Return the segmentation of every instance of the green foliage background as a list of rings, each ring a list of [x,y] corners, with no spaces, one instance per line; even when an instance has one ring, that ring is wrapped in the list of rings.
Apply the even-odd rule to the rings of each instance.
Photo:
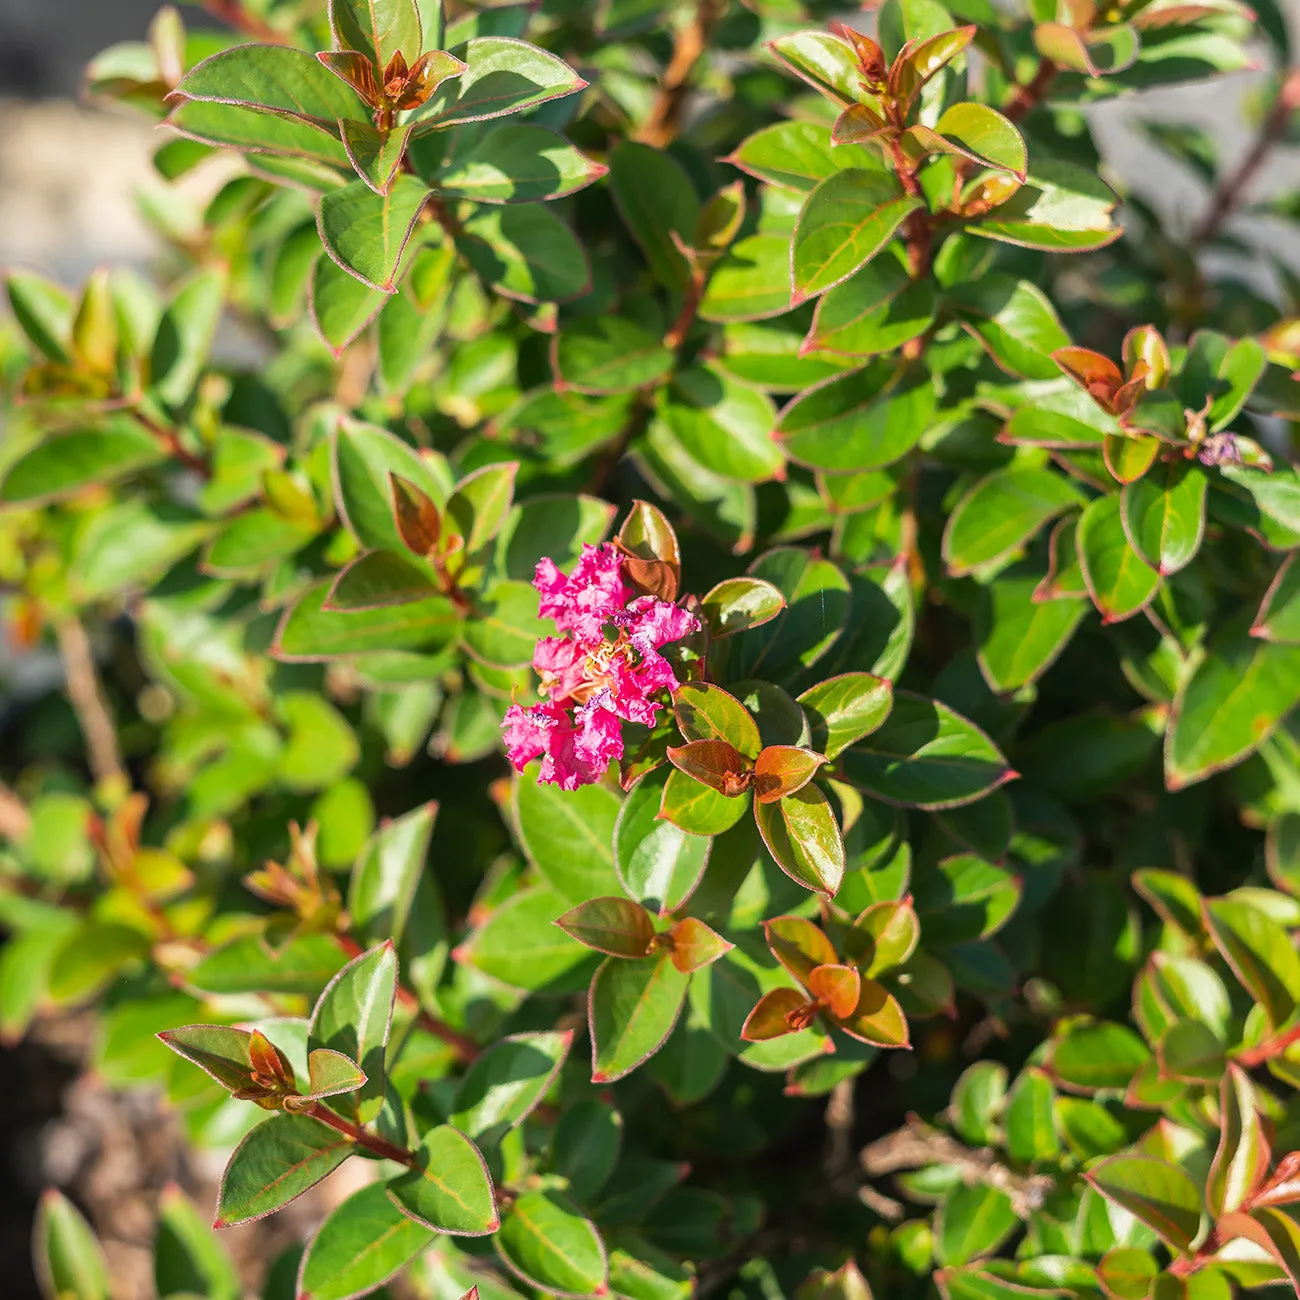
[[[1300,83],[1279,9],[1227,0],[1088,3],[895,0],[850,19],[822,0],[615,0],[442,10],[436,0],[213,0],[230,31],[192,30],[165,8],[142,43],[109,49],[88,69],[89,94],[164,122],[153,164],[168,181],[223,164],[229,173],[201,215],[177,192],[148,210],[165,248],[156,280],[108,267],[72,292],[15,267],[1,332],[0,577],[11,644],[59,652],[66,687],[12,708],[0,734],[0,1034],[17,1041],[39,1017],[94,1007],[89,1065],[114,1087],[162,1086],[194,1146],[229,1153],[216,1227],[269,1215],[348,1160],[375,1175],[269,1271],[265,1297],[595,1295],[1016,1300],[1032,1295],[1209,1300],[1297,1280],[1300,1038],[1300,583],[1300,493],[1291,440],[1300,411],[1300,281],[1234,224],[1266,155],[1300,141]],[[502,713],[537,699],[535,566],[615,538],[638,585],[697,610],[704,629],[674,650],[679,690],[603,782],[567,792],[510,771],[499,753]],[[1193,126],[1149,123],[1150,138],[1206,186],[1205,214],[1179,228],[1111,186],[1084,109],[1110,97],[1239,71],[1266,60],[1254,147],[1229,158]],[[158,1294],[236,1297],[242,1284],[201,1208],[172,1188],[159,1199]],[[90,1225],[54,1190],[36,1224],[36,1265],[49,1296],[97,1300],[113,1287]],[[224,364],[219,331],[233,321],[258,337],[262,365]],[[1288,195],[1261,210],[1294,221]]]

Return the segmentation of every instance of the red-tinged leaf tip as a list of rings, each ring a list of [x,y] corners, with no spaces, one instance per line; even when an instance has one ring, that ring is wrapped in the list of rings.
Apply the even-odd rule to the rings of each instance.
[[[604,1072],[599,1070],[593,1070],[590,1081],[594,1084],[600,1084],[612,1082],[611,1076]]]
[[[230,1225],[224,1219],[219,1216],[214,1218],[211,1226],[213,1230],[220,1230]]]
[[[494,1233],[499,1230],[501,1223],[500,1215],[495,1215],[486,1230],[486,1234]]]
[[[460,964],[465,964],[468,960],[470,944],[462,944],[452,949],[450,955],[454,961]]]

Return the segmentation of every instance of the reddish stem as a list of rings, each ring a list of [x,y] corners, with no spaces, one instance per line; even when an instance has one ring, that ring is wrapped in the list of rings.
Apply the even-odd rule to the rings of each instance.
[[[699,267],[692,267],[690,281],[686,289],[683,304],[678,316],[663,340],[666,347],[674,349],[680,346],[694,322],[704,292],[706,280],[704,272]]]
[[[348,1137],[357,1144],[377,1155],[414,1168],[415,1158],[411,1152],[358,1125],[354,1124],[325,1107],[321,1102],[315,1102],[311,1108],[302,1112],[316,1119]]]
[[[912,277],[918,280],[929,274],[932,244],[931,218],[926,206],[914,211],[908,216],[906,226],[906,240]],[[924,201],[924,196],[916,176],[916,170],[907,160],[897,137],[890,142],[890,152],[897,176],[906,194]]]
[[[1262,124],[1253,147],[1233,172],[1222,180],[1215,193],[1209,208],[1191,236],[1191,244],[1197,248],[1214,238],[1243,197],[1246,190],[1272,149],[1285,136],[1291,114],[1300,106],[1300,66],[1291,69],[1282,83],[1275,104]]]
[[[1285,1033],[1254,1048],[1239,1053],[1235,1058],[1238,1064],[1247,1068],[1253,1068],[1279,1056],[1289,1047],[1300,1040],[1300,1024]]]
[[[1052,60],[1045,57],[1040,60],[1034,75],[1030,81],[1018,87],[1003,109],[1003,114],[1014,123],[1020,121],[1035,107],[1042,101],[1057,76],[1058,68]]]

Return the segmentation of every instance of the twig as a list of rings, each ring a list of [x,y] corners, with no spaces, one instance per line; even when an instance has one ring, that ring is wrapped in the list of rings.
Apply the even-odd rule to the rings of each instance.
[[[350,1138],[354,1142],[379,1156],[401,1163],[409,1168],[415,1166],[415,1157],[411,1152],[390,1142],[365,1128],[354,1124],[317,1102],[310,1108],[303,1112]]]
[[[150,433],[158,439],[164,451],[189,469],[206,478],[211,477],[211,468],[205,458],[189,452],[183,445],[176,431],[161,424],[143,411],[137,410],[133,414],[137,421]]]
[[[719,0],[700,0],[690,20],[676,30],[672,57],[665,71],[649,115],[636,134],[635,140],[662,149],[675,138],[679,131],[691,77],[699,60],[707,50],[712,31],[720,15]]]
[[[680,347],[696,318],[706,285],[706,274],[702,267],[692,266],[690,272],[690,279],[686,289],[682,306],[678,316],[663,339],[664,346],[671,349]]]
[[[999,1163],[991,1151],[970,1149],[945,1133],[924,1123],[914,1114],[910,1114],[902,1128],[870,1144],[861,1153],[862,1166],[867,1175],[877,1176],[901,1170],[918,1168],[933,1164],[948,1164],[956,1167],[967,1185],[983,1184],[1005,1192],[1010,1197],[1017,1216],[1026,1217],[1029,1212],[1040,1207],[1054,1180],[1045,1175],[1022,1175]]]
[[[245,12],[238,0],[203,0],[202,7],[207,13],[234,29],[259,41],[280,44],[290,44],[289,37],[266,24],[256,17]]]
[[[1200,247],[1215,237],[1244,196],[1245,192],[1274,146],[1280,142],[1286,133],[1291,114],[1300,106],[1300,66],[1289,71],[1279,90],[1277,100],[1262,124],[1254,145],[1234,171],[1222,179],[1215,192],[1207,211],[1192,233],[1190,240],[1193,247]]]
[[[1004,115],[1013,122],[1019,122],[1035,107],[1041,102],[1055,80],[1058,70],[1057,65],[1045,56],[1040,62],[1031,81],[1018,87],[1002,110]]]
[[[923,205],[907,217],[905,240],[908,249],[910,269],[913,279],[918,280],[928,275],[930,269],[932,244],[931,215]],[[906,194],[914,198],[924,200],[915,166],[909,163],[896,137],[890,144],[891,156],[898,177]]]
[[[31,826],[31,816],[26,806],[8,786],[0,781],[0,835],[14,842],[24,840]]]
[[[853,1166],[852,1131],[854,1120],[854,1078],[848,1078],[837,1083],[832,1091],[826,1108],[827,1144],[823,1166],[827,1181],[835,1185],[851,1173]]]
[[[72,616],[57,625],[56,630],[66,681],[67,694],[85,740],[89,765],[96,782],[125,778],[116,731],[96,668],[92,649],[84,628],[76,617]]]
[[[1253,1048],[1238,1053],[1235,1058],[1238,1064],[1246,1068],[1253,1068],[1281,1055],[1291,1046],[1300,1040],[1300,1025],[1295,1027]]]

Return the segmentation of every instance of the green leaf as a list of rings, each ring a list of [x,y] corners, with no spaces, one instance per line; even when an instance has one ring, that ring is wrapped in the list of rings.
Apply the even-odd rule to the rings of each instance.
[[[502,668],[515,668],[530,664],[536,643],[551,630],[549,625],[541,620],[537,612],[537,591],[528,583],[505,581],[496,584],[477,602],[473,614],[466,622],[463,635],[465,647],[476,660],[487,665]]]
[[[350,961],[327,986],[313,1012],[308,1037],[309,1049],[327,1048],[356,1062],[367,1077],[360,1091],[330,1102],[330,1107],[358,1123],[373,1121],[383,1106],[385,1094],[385,1058],[397,986],[397,956],[391,939]]]
[[[1052,353],[1068,345],[1070,341],[1049,298],[1038,286],[1028,281],[992,273],[974,281],[951,286],[945,294],[945,302],[1000,366],[1011,374],[1037,380],[1054,380],[1061,373]]]
[[[860,74],[851,46],[843,39],[822,31],[802,31],[776,38],[768,43],[768,48],[789,70],[843,108],[857,101],[860,94]]]
[[[88,1222],[65,1196],[56,1189],[48,1188],[41,1195],[35,1219],[33,1250],[35,1267],[46,1300],[110,1300],[108,1267],[101,1248]]]
[[[844,846],[839,826],[827,796],[816,785],[806,785],[772,802],[755,801],[755,816],[764,841],[773,858],[785,873],[804,887],[832,897],[838,892],[846,866]]]
[[[370,112],[350,86],[332,73],[311,54],[284,44],[241,44],[222,51],[196,64],[179,82],[174,93],[185,98],[270,111],[292,117],[308,119],[336,131],[338,119],[365,120]]]
[[[159,323],[152,345],[149,366],[153,390],[162,401],[172,406],[181,406],[188,400],[207,360],[223,309],[227,280],[223,270],[196,273],[185,281],[174,294]]]
[[[1053,1076],[1061,1085],[1078,1091],[1089,1092],[1101,1089],[1124,1089],[1140,1067],[1150,1060],[1151,1052],[1137,1034],[1126,1026],[1110,1022],[1098,1021],[1071,1024],[1061,1036],[1052,1041],[1047,1063]]]
[[[786,313],[793,303],[789,259],[789,235],[767,231],[748,236],[735,243],[713,269],[699,311],[701,319],[712,322],[735,322],[760,320]]]
[[[880,163],[867,147],[856,144],[833,145],[828,128],[819,122],[798,119],[775,123],[751,135],[730,155],[724,160],[766,183],[806,193],[814,189],[819,183],[845,168],[880,170]]]
[[[526,112],[545,102],[584,89],[588,84],[560,59],[546,51],[516,38],[486,35],[473,38],[449,51],[468,66],[462,75],[444,82],[424,104],[404,114],[403,121],[417,125],[419,133],[459,123],[469,123]]]
[[[1263,642],[1248,635],[1244,618],[1238,617],[1211,636],[1203,658],[1184,680],[1177,695],[1165,738],[1165,778],[1169,789],[1181,789],[1241,761],[1266,739],[1300,699],[1300,647]]]
[[[381,132],[368,122],[342,121],[340,125],[343,143],[354,170],[361,180],[380,197],[387,197],[392,192],[405,156],[411,128],[407,127]]]
[[[328,1214],[308,1246],[298,1274],[298,1300],[349,1300],[369,1294],[395,1276],[434,1240],[434,1233],[399,1210],[382,1183],[373,1183],[354,1192]]]
[[[849,169],[826,178],[808,195],[796,225],[791,246],[791,263],[795,304],[821,293],[849,277],[879,253],[909,215],[923,206],[921,199],[904,194],[896,178],[886,172]]]
[[[1264,640],[1289,644],[1300,644],[1300,566],[1295,565],[1293,556],[1288,556],[1282,564],[1265,594],[1249,634]]]
[[[903,148],[909,151],[911,140],[927,152],[955,153],[981,165],[1012,174],[1022,181],[1026,179],[1027,153],[1024,140],[1017,128],[997,110],[979,103],[965,102],[951,105],[940,117],[933,127],[915,126],[904,133]]]
[[[642,777],[629,791],[619,811],[613,835],[614,868],[627,895],[664,916],[683,906],[702,878],[709,859],[712,840],[685,832],[659,816],[665,784],[670,772],[663,768]]]
[[[1226,1068],[1223,1045],[1210,1027],[1199,1019],[1185,1018],[1174,1021],[1156,1044],[1160,1078],[1211,1086],[1218,1082]]]
[[[319,255],[312,272],[309,299],[311,314],[319,335],[337,358],[391,299],[388,295],[368,287],[327,257]],[[311,232],[312,239],[319,249],[319,237],[314,228]]]
[[[566,1059],[572,1042],[573,1031],[514,1034],[501,1038],[475,1059],[462,1079],[457,1091],[450,1123],[476,1141],[499,1139],[506,1129],[518,1127],[541,1101],[556,1079]]]
[[[704,467],[726,479],[752,484],[779,478],[784,472],[784,455],[771,436],[776,412],[768,396],[736,381],[712,365],[678,370],[660,405],[658,415],[689,454]]]
[[[976,1147],[991,1145],[996,1136],[996,1118],[1001,1109],[1007,1090],[1007,1071],[1005,1066],[991,1061],[980,1061],[968,1067],[959,1078],[952,1092],[951,1112],[954,1127],[962,1139]]]
[[[424,52],[420,12],[414,0],[330,0],[329,13],[331,28],[341,48],[360,52],[381,69],[386,68],[395,53],[401,53],[409,66]]]
[[[408,174],[401,174],[386,193],[378,193],[363,181],[357,181],[323,195],[319,209],[318,229],[322,243],[332,259],[368,287],[384,293],[392,293],[396,290],[395,278],[403,252],[429,191],[423,182]]]
[[[829,352],[847,356],[868,356],[891,351],[925,332],[935,319],[937,299],[933,280],[912,281],[902,260],[891,251],[875,259],[818,299],[813,321],[800,352]]]
[[[655,932],[650,916],[640,904],[621,897],[585,899],[554,922],[579,942],[605,954],[627,958],[642,958],[648,955]]]
[[[1120,1153],[1094,1165],[1085,1175],[1089,1183],[1104,1196],[1127,1210],[1158,1234],[1174,1251],[1187,1252],[1200,1229],[1201,1198],[1191,1178],[1181,1167],[1151,1156]]]
[[[1022,892],[1019,878],[1002,866],[985,861],[974,854],[959,854],[945,859],[916,877],[914,885],[917,910],[928,942],[939,944],[955,944],[988,937],[1004,925],[1016,908]]]
[[[1128,540],[1121,515],[1121,500],[1118,494],[1098,498],[1088,505],[1080,519],[1076,534],[1079,560],[1090,597],[1102,616],[1104,625],[1119,622],[1131,617],[1150,604],[1160,586],[1161,575],[1144,561]]]
[[[123,501],[91,516],[78,534],[69,576],[74,598],[83,602],[118,594],[137,586],[149,586],[171,566],[194,549],[212,533],[213,525],[183,508],[164,501],[152,504],[138,498]]]
[[[720,834],[738,822],[750,805],[747,794],[737,797],[724,795],[685,771],[675,767],[664,784],[660,808],[660,816],[685,833],[698,836],[711,836]]]
[[[672,371],[673,355],[657,336],[633,321],[622,317],[607,316],[596,319],[579,320],[561,330],[552,343],[552,366],[557,381],[582,393],[595,394],[625,392],[657,383]]]
[[[1084,502],[1083,493],[1065,476],[1047,469],[1016,466],[998,470],[978,482],[960,501],[948,519],[943,538],[943,555],[951,573],[962,576],[981,566],[1002,560],[1026,544],[1050,519]]]
[[[412,447],[384,429],[345,418],[338,426],[332,441],[333,475],[341,520],[364,546],[403,554],[407,552],[395,519],[393,475],[407,479],[441,508],[452,492],[450,473],[441,457],[420,456]]]
[[[204,558],[204,568],[217,576],[242,576],[250,570],[260,570],[277,560],[296,553],[318,533],[320,527],[313,521],[288,518],[267,507],[254,507],[231,520],[213,540]]]
[[[840,755],[845,780],[875,798],[906,807],[944,809],[970,803],[1013,777],[999,750],[975,725],[944,704],[909,692],[896,691],[891,715],[866,743],[855,746]]]
[[[1064,161],[1036,161],[1026,184],[988,217],[975,221],[966,228],[973,234],[1025,247],[1054,252],[1085,251],[1103,247],[1117,239],[1123,231],[1113,223],[1113,210],[1117,201],[1115,194],[1092,172]]]
[[[937,1256],[944,1265],[960,1265],[993,1252],[1008,1239],[1019,1223],[1010,1199],[1005,1192],[986,1184],[977,1183],[970,1186],[958,1186],[943,1202],[937,1226]]]
[[[455,246],[485,282],[507,297],[525,302],[566,301],[586,294],[591,286],[591,273],[585,252],[570,227],[543,204],[531,203],[483,209],[466,221]]]
[[[605,1185],[617,1165],[623,1137],[623,1118],[610,1102],[602,1098],[586,1098],[565,1109],[556,1125],[552,1142],[551,1165],[554,1172],[567,1180],[569,1193],[581,1203],[590,1202]]]
[[[303,995],[315,999],[344,964],[344,955],[336,942],[326,934],[306,934],[293,937],[272,951],[258,934],[248,934],[213,950],[186,973],[186,983],[203,992],[218,994],[262,992]]]
[[[527,1284],[548,1293],[563,1296],[586,1296],[606,1293],[609,1274],[605,1245],[594,1224],[583,1216],[567,1197],[556,1191],[527,1192],[514,1201],[505,1216],[495,1244],[507,1267]]]
[[[756,758],[762,746],[759,729],[752,716],[741,702],[720,687],[705,682],[686,682],[673,693],[674,714],[685,741],[724,740],[747,758]]]
[[[797,699],[808,716],[812,729],[812,747],[832,759],[849,746],[878,729],[888,716],[892,705],[892,683],[868,673],[852,672],[832,677],[805,691]]]
[[[337,126],[237,104],[198,100],[181,100],[164,121],[183,136],[212,146],[229,146],[251,151],[259,164],[269,165],[276,155],[290,162],[305,158],[315,167],[324,169],[323,175],[340,183],[344,179],[331,169],[351,170],[347,153],[337,134]]]
[[[235,1265],[193,1205],[175,1184],[168,1183],[159,1196],[159,1221],[154,1247],[154,1277],[156,1290],[160,1300],[175,1296],[199,1295],[208,1300],[241,1300],[241,1282]]]
[[[456,1236],[483,1236],[496,1232],[500,1223],[491,1179],[485,1161],[474,1142],[451,1124],[443,1124],[426,1133],[417,1151],[415,1168],[390,1182],[386,1190],[401,1212],[426,1228]]]
[[[976,616],[979,667],[991,689],[1001,694],[1010,694],[1037,680],[1057,660],[1087,611],[1086,602],[1077,599],[1035,600],[1038,585],[1033,578],[1001,578],[987,586]]]
[[[569,974],[587,963],[592,954],[551,924],[570,900],[548,888],[533,888],[517,893],[494,910],[488,919],[456,953],[457,960],[470,964],[506,984],[523,989],[540,989],[555,985],[566,988],[577,980]]]
[[[1204,900],[1202,905],[1205,922],[1211,938],[1241,984],[1262,1007],[1272,1028],[1278,1031],[1289,1022],[1300,1001],[1300,959],[1284,927],[1255,906],[1230,897]]]
[[[1049,1160],[1060,1153],[1060,1141],[1055,1127],[1053,1111],[1056,1094],[1050,1078],[1041,1069],[1027,1068],[1019,1076],[1007,1103],[1004,1119],[1007,1150],[1014,1159],[1027,1163]]]
[[[405,931],[415,893],[425,862],[438,805],[428,802],[397,818],[386,820],[369,840],[352,870],[347,897],[347,906],[352,935],[363,944],[381,943],[386,938],[399,943]]]
[[[131,418],[111,418],[102,425],[76,430],[44,440],[11,462],[0,485],[0,504],[33,506],[64,498],[92,485],[115,482],[138,469],[156,464],[166,458],[157,439]]]
[[[701,614],[714,640],[753,627],[760,626],[776,617],[785,606],[784,595],[770,583],[751,577],[723,579],[701,598]]]
[[[589,999],[589,1024],[592,1047],[592,1082],[597,1083],[613,1082],[634,1070],[661,1048],[678,1019],[691,977],[675,967],[670,953],[658,957],[633,960],[607,958],[592,981]]]
[[[466,199],[488,203],[519,203],[560,198],[587,186],[605,174],[606,168],[583,155],[557,133],[532,123],[509,123],[488,126],[468,125],[419,137],[411,150],[411,161],[418,175],[447,199]]]
[[[27,337],[50,361],[67,364],[71,361],[70,346],[73,311],[72,299],[61,287],[37,274],[13,270],[6,277],[6,292],[15,318]]]
[[[345,1161],[355,1148],[351,1141],[319,1121],[302,1114],[276,1114],[256,1125],[240,1142],[231,1157],[222,1178],[215,1227],[224,1227],[259,1219],[279,1209],[310,1188]]]
[[[427,572],[389,551],[372,551],[359,556],[338,573],[325,599],[323,609],[330,612],[358,612],[385,608],[440,597],[441,593]],[[207,563],[212,567],[211,554]]]
[[[573,791],[562,791],[558,786],[539,784],[532,769],[516,777],[514,785],[514,817],[523,850],[547,884],[572,902],[618,893],[618,883],[614,868],[612,845],[620,804],[619,798],[603,785],[585,786]]]
[[[635,141],[623,140],[610,153],[610,186],[619,214],[644,254],[654,279],[671,290],[681,290],[686,286],[691,270],[673,238],[674,233],[688,247],[692,247],[700,214],[700,202],[688,174],[672,154]]]
[[[858,370],[835,376],[800,394],[783,409],[776,423],[776,435],[790,458],[803,465],[836,474],[875,469],[894,463],[916,445],[933,417],[936,401],[931,377],[916,367],[899,368],[879,359]]]
[[[209,1025],[190,1025],[164,1031],[158,1035],[166,1045],[186,1059],[197,1065],[224,1087],[232,1091],[248,1086],[251,1082],[252,1065],[249,1053],[250,1031],[223,1026]]]
[[[1144,560],[1163,576],[1175,572],[1189,564],[1199,549],[1205,530],[1205,509],[1208,479],[1199,467],[1184,462],[1172,461],[1155,468],[1149,473],[1125,485],[1121,494],[1121,512],[1124,529],[1133,547]]]
[[[311,588],[285,612],[276,633],[271,652],[273,657],[286,662],[314,662],[377,651],[412,650],[446,645],[455,639],[462,621],[450,601],[442,596],[374,609],[332,610],[324,606],[334,581],[329,578]]]

